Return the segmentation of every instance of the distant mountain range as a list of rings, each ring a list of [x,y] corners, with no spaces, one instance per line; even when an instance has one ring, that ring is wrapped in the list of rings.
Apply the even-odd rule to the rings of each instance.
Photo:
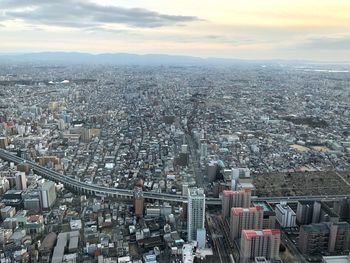
[[[75,52],[41,52],[39,53],[11,54],[0,54],[0,63],[41,62],[65,64],[109,64],[132,65],[224,65],[248,63],[256,64],[271,63],[279,63],[296,64],[306,63],[309,61],[298,61],[276,60],[244,60],[236,59],[214,58],[204,58],[189,56],[168,55],[160,54],[153,54],[141,55],[125,53],[114,53],[94,54]]]

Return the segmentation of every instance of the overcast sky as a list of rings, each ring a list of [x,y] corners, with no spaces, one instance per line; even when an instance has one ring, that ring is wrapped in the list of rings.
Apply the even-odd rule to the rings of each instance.
[[[350,0],[176,0],[172,1],[160,0],[101,0],[97,1],[79,0],[0,0],[0,53],[12,52],[53,51],[77,51],[94,53],[115,52],[124,52],[142,54],[153,53],[190,55],[204,57],[217,57],[255,59],[308,59],[324,61],[350,61]]]

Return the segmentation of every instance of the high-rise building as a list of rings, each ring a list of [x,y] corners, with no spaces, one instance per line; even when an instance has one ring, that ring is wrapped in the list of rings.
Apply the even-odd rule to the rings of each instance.
[[[259,206],[263,207],[264,211],[263,216],[263,224],[262,229],[275,229],[276,227],[276,214],[273,208],[265,201],[256,201],[251,203],[254,206]]]
[[[208,148],[207,144],[205,140],[201,140],[200,147],[200,158],[202,159],[206,159],[208,150],[206,149]]]
[[[197,230],[200,229],[204,229],[205,227],[205,197],[204,190],[200,188],[189,188],[188,191],[188,206],[187,221],[188,237],[188,241],[191,241],[196,240],[197,236]]]
[[[275,208],[276,217],[279,223],[282,228],[288,228],[295,227],[296,225],[296,213],[284,202],[280,203],[282,204],[277,204]]]
[[[5,137],[0,137],[0,148],[5,149],[8,145],[8,139]]]
[[[249,168],[236,168],[232,169],[233,176],[236,177],[238,176],[240,178],[249,178],[250,176],[250,172]]]
[[[0,195],[3,195],[6,191],[10,189],[10,184],[8,179],[4,177],[0,177]]]
[[[215,181],[217,172],[218,170],[218,166],[217,161],[210,161],[207,165],[207,177],[209,181],[210,182],[211,182]]]
[[[332,223],[330,226],[330,234],[328,248],[328,252],[337,254],[345,251],[349,251],[350,233],[350,224],[346,222],[340,222],[336,223]]]
[[[188,183],[184,182],[182,185],[182,195],[187,196],[188,194],[188,187],[189,187]]]
[[[280,230],[276,229],[267,229],[265,230],[243,230],[242,233],[240,249],[241,249],[240,262],[245,263],[251,262],[253,260],[257,257],[264,257],[268,260],[274,260],[279,258],[280,236]]]
[[[15,176],[16,185],[16,189],[19,190],[23,190],[27,189],[27,180],[26,176],[24,172],[17,172]]]
[[[315,202],[313,205],[312,224],[313,223],[318,223],[320,222],[321,208],[321,202]]]
[[[27,189],[27,190],[23,192],[22,196],[24,209],[34,211],[42,211],[41,192],[40,190],[32,189]]]
[[[143,216],[144,208],[144,201],[143,192],[141,187],[135,187],[134,192],[134,204],[135,214],[137,217],[141,217]]]
[[[296,218],[297,222],[301,225],[305,225],[313,223],[319,223],[320,221],[321,202],[305,201],[299,201],[297,207]]]
[[[50,181],[45,181],[41,186],[41,203],[42,209],[46,209],[51,207],[54,203],[56,199],[56,187],[54,182]]]
[[[300,201],[299,203],[298,201],[296,217],[297,221],[300,225],[306,225],[312,223],[313,214],[313,210],[314,202],[310,201]]]
[[[298,245],[300,252],[307,255],[318,255],[322,254],[326,252],[333,253],[339,253],[344,251],[348,251],[349,247],[350,235],[350,224],[346,222],[339,222],[337,223],[322,223],[306,225],[301,226],[300,229]]]
[[[249,189],[243,189],[245,190],[235,191],[223,191],[222,206],[222,214],[224,218],[225,218],[229,217],[230,213],[232,207],[236,207],[249,208],[251,203],[251,190]]]
[[[333,222],[339,222],[340,216],[330,207],[329,207],[327,203],[323,202],[303,201],[299,201],[298,203],[296,215],[297,222],[301,225],[307,225],[312,223]]]
[[[230,231],[231,239],[234,240],[240,237],[241,237],[242,230],[251,229],[262,229],[263,223],[263,207],[256,206],[258,207],[244,208],[240,208],[234,207],[231,209],[230,226]]]
[[[346,222],[350,223],[350,198],[344,198],[344,199],[337,201],[335,201],[333,206],[334,210],[334,212],[340,216],[340,221],[348,221]]]
[[[188,145],[186,144],[182,144],[181,147],[181,152],[184,153],[188,153]]]
[[[201,228],[203,229],[197,229],[197,235],[196,239],[197,243],[197,247],[201,249],[205,248],[206,240],[206,232],[205,228]]]
[[[86,143],[90,141],[91,137],[91,132],[89,128],[85,128],[81,130],[81,141]]]

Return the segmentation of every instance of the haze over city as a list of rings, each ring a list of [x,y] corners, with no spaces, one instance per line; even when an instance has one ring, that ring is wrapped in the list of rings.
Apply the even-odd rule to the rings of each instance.
[[[306,1],[300,0],[251,0],[247,1],[239,0],[195,1],[181,0],[169,2],[160,0],[145,1],[127,0],[115,1],[109,0],[97,1],[65,0],[55,1],[33,0],[24,1],[14,0],[0,0],[0,30],[1,38],[0,47],[1,53],[22,53],[48,51],[73,51],[93,53],[121,53],[187,55],[191,56],[248,59],[282,59],[345,62],[350,62],[350,37],[348,28],[350,24],[350,2],[346,0],[310,0]]]
[[[350,0],[211,0],[140,1],[132,0],[0,0],[0,263],[350,263]]]

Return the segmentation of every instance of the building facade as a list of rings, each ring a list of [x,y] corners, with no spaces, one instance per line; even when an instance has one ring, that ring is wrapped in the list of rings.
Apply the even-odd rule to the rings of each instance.
[[[349,250],[350,232],[350,224],[346,222],[339,222],[337,223],[322,223],[306,225],[301,226],[299,235],[298,248],[302,254],[311,255],[318,255],[322,254],[326,252],[333,253],[341,253]]]
[[[244,190],[236,191],[228,191],[230,190],[223,191],[222,206],[222,214],[224,218],[228,218],[230,216],[230,212],[232,207],[236,207],[249,208],[251,204],[251,189],[242,189]]]
[[[240,237],[241,237],[242,230],[253,229],[262,229],[263,225],[263,207],[262,207],[256,206],[258,207],[244,208],[232,208],[231,210],[230,225],[230,235],[232,240],[234,240]]]
[[[188,237],[188,241],[192,241],[197,239],[197,230],[200,229],[204,229],[205,227],[205,197],[204,190],[200,188],[189,188],[188,191],[188,204],[187,223]]]
[[[295,227],[296,225],[296,213],[285,203],[280,203],[282,204],[277,204],[275,208],[276,217],[279,223],[282,228],[288,228]]]
[[[279,258],[280,236],[281,232],[277,229],[268,229],[264,230],[242,230],[241,245],[240,263],[247,263],[253,261],[257,257],[264,257],[268,260],[274,260]]]

